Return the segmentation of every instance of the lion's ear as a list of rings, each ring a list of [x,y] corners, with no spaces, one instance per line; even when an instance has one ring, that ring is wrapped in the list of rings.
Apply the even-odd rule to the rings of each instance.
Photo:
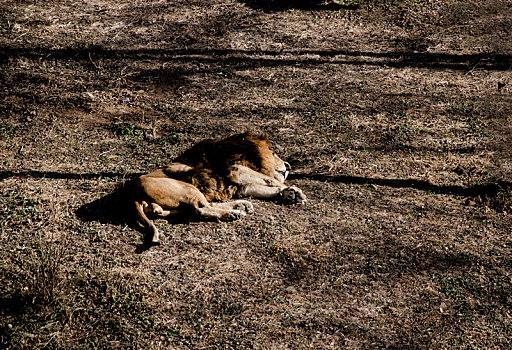
[[[265,141],[269,141],[269,138],[267,134],[266,133],[263,133],[259,134],[259,139]]]
[[[247,131],[245,134],[247,139],[251,139],[259,141],[269,141],[268,135],[265,133],[255,133],[251,131]]]

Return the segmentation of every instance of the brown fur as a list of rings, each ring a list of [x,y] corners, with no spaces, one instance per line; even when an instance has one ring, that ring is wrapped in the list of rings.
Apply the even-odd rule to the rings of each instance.
[[[161,217],[180,214],[187,211],[194,212],[202,217],[224,220],[232,220],[240,218],[253,211],[253,207],[250,202],[243,200],[228,201],[234,198],[249,197],[278,200],[291,203],[305,203],[306,198],[300,189],[283,185],[290,167],[273,153],[270,147],[267,137],[247,132],[219,140],[208,140],[200,142],[179,156],[168,166],[137,178],[130,190],[138,216],[151,232],[151,242],[155,243],[159,242],[158,231],[153,222],[148,219],[147,215]]]

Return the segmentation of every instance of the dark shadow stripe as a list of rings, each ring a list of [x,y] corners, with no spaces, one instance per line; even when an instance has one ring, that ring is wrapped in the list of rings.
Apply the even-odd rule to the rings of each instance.
[[[352,51],[346,50],[288,50],[278,51],[260,50],[191,49],[177,50],[153,49],[106,49],[101,47],[52,49],[48,48],[20,48],[0,47],[0,61],[5,61],[10,57],[21,57],[48,60],[53,59],[90,60],[99,58],[128,59],[142,59],[191,62],[203,62],[236,65],[271,66],[334,64],[367,65],[398,67],[411,67],[439,69],[469,70],[474,68],[500,71],[512,69],[512,56],[499,54],[456,54],[399,51],[385,52]],[[293,58],[276,58],[274,57],[290,56]],[[314,59],[310,56],[319,56]],[[376,61],[371,59],[381,59]]]
[[[305,179],[326,182],[365,185],[374,185],[398,188],[411,188],[438,194],[443,194],[472,197],[479,196],[483,196],[494,197],[501,191],[508,189],[512,189],[512,183],[505,181],[499,181],[495,183],[478,184],[467,187],[454,185],[436,185],[424,180],[408,179],[394,179],[372,178],[344,175],[308,174],[291,174],[288,179]]]
[[[8,171],[0,172],[0,180],[12,177],[31,178],[63,179],[88,180],[106,178],[133,178],[142,175],[142,173],[115,173],[111,172],[89,173],[63,173],[55,171],[38,171],[31,170],[27,171]]]

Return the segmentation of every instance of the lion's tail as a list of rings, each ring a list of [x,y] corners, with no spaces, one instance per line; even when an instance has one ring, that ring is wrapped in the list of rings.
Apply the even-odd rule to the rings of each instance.
[[[144,211],[144,205],[148,205],[145,202],[141,201],[134,201],[135,208],[137,215],[138,213],[138,218],[142,220],[146,229],[150,230],[152,235],[151,236],[150,242],[153,244],[158,244],[159,242],[159,234],[158,230],[154,224],[151,220],[149,220]]]

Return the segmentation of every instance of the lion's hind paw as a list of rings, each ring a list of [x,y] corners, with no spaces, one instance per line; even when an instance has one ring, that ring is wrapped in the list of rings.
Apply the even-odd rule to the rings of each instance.
[[[244,200],[239,200],[234,208],[235,210],[239,210],[244,212],[248,214],[250,214],[254,213],[254,206],[250,201]]]
[[[245,211],[233,209],[233,210],[226,211],[228,212],[221,218],[221,220],[226,221],[235,221],[240,219],[246,216],[246,212]]]

